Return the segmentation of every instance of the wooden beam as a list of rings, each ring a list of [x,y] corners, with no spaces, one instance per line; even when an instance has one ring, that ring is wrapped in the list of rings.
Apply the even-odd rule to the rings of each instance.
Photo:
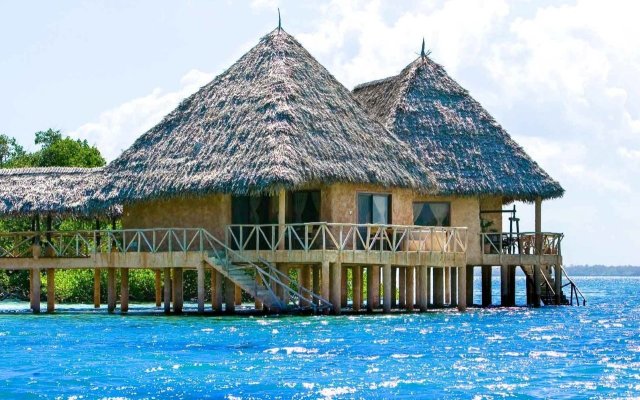
[[[161,307],[162,301],[162,274],[161,270],[157,269],[155,271],[154,269],[155,279],[154,283],[155,293],[155,304],[157,308]]]
[[[100,268],[95,268],[93,272],[94,272],[93,298],[94,302],[94,308],[100,308],[101,302],[101,272]]]
[[[32,269],[31,289],[32,297],[31,307],[32,311],[36,314],[40,313],[40,306],[41,288],[41,284],[40,269]]]
[[[238,306],[242,304],[242,290],[240,286],[236,285],[235,284],[234,299],[235,305]]]
[[[232,315],[235,311],[235,286],[234,282],[227,278],[224,279],[225,308],[225,312]]]
[[[172,289],[173,295],[173,312],[180,315],[183,311],[183,268],[175,267],[173,270],[173,275],[172,279],[173,285]]]
[[[460,292],[465,294],[465,304],[469,306],[473,305],[474,291],[474,266],[469,265],[463,268],[462,268],[465,274],[464,281],[466,286],[464,292]],[[459,282],[461,279],[459,275]],[[459,284],[459,288],[461,287]],[[459,301],[460,304],[460,298]]]
[[[354,311],[360,311],[362,303],[362,267],[358,265],[352,267],[352,287],[353,295],[352,306]]]
[[[391,301],[391,308],[397,308],[397,290],[398,284],[397,286],[398,267],[394,266],[392,266],[391,277],[391,283],[392,291],[391,296],[392,294]]]
[[[385,264],[383,267],[383,312],[388,314],[391,310],[391,305],[392,293],[391,264]]]
[[[203,264],[198,266],[197,271],[197,307],[198,313],[204,313],[205,307],[205,269]]]
[[[444,290],[443,292],[444,284],[444,268],[434,268],[433,273],[433,303],[435,307],[442,307],[444,304]]]
[[[458,268],[452,266],[451,271],[451,306],[457,306],[458,304]]]
[[[321,294],[323,298],[331,302],[330,297],[330,265],[329,261],[323,261],[321,267]]]
[[[49,268],[47,271],[47,313],[53,313],[55,310],[55,269]]]
[[[406,307],[406,267],[399,267],[399,278],[398,276],[399,284],[399,308],[401,308],[402,309]]]
[[[164,312],[167,314],[171,312],[172,283],[171,274],[171,268],[163,268],[163,300]]]
[[[482,306],[487,307],[492,304],[492,267],[484,265],[481,268]]]
[[[458,278],[458,291],[457,289],[458,295],[457,304],[458,310],[462,312],[466,310],[467,306],[467,292],[468,282],[467,284],[468,273],[464,270],[470,269],[473,271],[473,269],[463,265],[457,268],[458,270],[457,274]],[[473,272],[472,271],[471,276],[473,276]]]
[[[416,287],[415,280],[415,267],[408,266],[410,267],[406,267],[406,303],[405,307],[407,311],[413,311],[415,304],[415,285]]]
[[[336,262],[331,264],[330,269],[331,276],[330,295],[331,300],[330,300],[333,305],[333,314],[338,316],[341,312],[341,288],[342,266],[340,262]]]
[[[429,283],[428,274],[429,270],[427,266],[423,265],[416,267],[418,271],[418,280],[420,283],[420,289],[417,296],[417,303],[420,311],[427,311],[428,307],[428,300],[427,295],[429,291]]]
[[[312,275],[313,283],[313,292],[318,295],[320,295],[320,289],[321,285],[320,280],[320,267],[317,265],[311,265],[313,277]],[[319,300],[317,304],[318,305],[320,305]]]
[[[346,308],[348,303],[348,292],[347,288],[348,268],[346,267],[342,267],[341,272],[341,307]]]
[[[120,306],[121,313],[127,313],[129,309],[129,269],[125,268],[120,269],[121,277],[121,290],[120,294],[121,302],[121,308]]]
[[[116,276],[115,272],[116,272],[114,267],[109,267],[107,277],[107,288],[108,294],[107,299],[108,313],[114,313],[116,306]]]
[[[214,311],[219,312],[223,312],[223,306],[224,294],[223,289],[224,277],[221,273],[216,270],[212,270],[212,284],[212,307]]]
[[[542,254],[543,247],[541,229],[541,205],[542,201],[541,197],[537,197],[535,201],[535,238],[536,254],[538,257],[538,261],[534,266],[533,282],[534,286],[533,291],[533,307],[540,307],[540,306],[542,275],[540,261],[539,261]]]

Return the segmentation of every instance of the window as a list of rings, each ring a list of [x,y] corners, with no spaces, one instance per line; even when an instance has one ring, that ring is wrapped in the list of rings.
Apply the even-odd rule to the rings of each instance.
[[[391,224],[391,196],[387,194],[374,194],[360,193],[358,196],[358,224]]]
[[[298,223],[319,222],[320,220],[321,196],[320,191],[303,191],[289,192],[287,200],[287,223]]]
[[[450,226],[450,203],[446,202],[413,202],[413,217],[414,225],[425,226]]]

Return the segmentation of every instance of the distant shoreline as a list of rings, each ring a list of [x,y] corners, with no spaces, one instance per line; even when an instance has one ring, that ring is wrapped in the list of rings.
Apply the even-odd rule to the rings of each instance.
[[[625,277],[640,276],[640,266],[615,266],[593,265],[573,265],[564,267],[570,276],[620,276]]]

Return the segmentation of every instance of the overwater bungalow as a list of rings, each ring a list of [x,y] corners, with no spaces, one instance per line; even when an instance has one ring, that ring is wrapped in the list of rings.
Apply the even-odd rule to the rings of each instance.
[[[578,290],[562,270],[561,234],[542,232],[541,201],[562,196],[564,190],[529,157],[470,95],[424,54],[395,77],[360,85],[351,93],[282,28],[275,29],[223,73],[187,99],[105,168],[88,170],[68,169],[8,170],[0,172],[0,212],[6,215],[29,215],[35,220],[32,231],[0,235],[0,269],[30,269],[33,311],[40,311],[40,273],[48,271],[48,310],[53,312],[55,269],[88,268],[96,270],[96,306],[100,306],[99,270],[108,270],[107,307],[111,313],[117,308],[116,272],[121,275],[120,310],[128,311],[128,270],[139,268],[156,270],[156,303],[167,312],[183,312],[183,270],[197,270],[197,310],[204,313],[208,297],[214,312],[235,312],[241,291],[255,299],[255,309],[270,312],[309,310],[318,312],[420,310],[452,306],[464,311],[473,301],[473,267],[483,267],[483,305],[491,304],[491,266],[501,266],[501,304],[515,305],[515,269],[520,266],[527,274],[528,304],[567,304],[567,284],[572,302]],[[42,230],[38,218],[70,214],[98,221],[95,231],[53,231],[50,223]],[[536,202],[536,230],[522,233],[514,209],[503,206],[516,200]],[[100,227],[101,218],[112,222],[121,215],[121,229]],[[510,215],[513,230],[502,232],[502,215]],[[206,294],[205,277],[210,276],[211,295]]]

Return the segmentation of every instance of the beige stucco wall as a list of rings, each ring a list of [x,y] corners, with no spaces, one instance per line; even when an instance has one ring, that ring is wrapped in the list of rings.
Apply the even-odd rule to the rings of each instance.
[[[321,221],[338,223],[357,223],[357,196],[358,192],[375,193],[386,193],[392,195],[392,224],[411,225],[413,221],[413,201],[443,201],[451,203],[451,227],[468,227],[468,264],[480,264],[482,259],[480,249],[480,225],[479,210],[484,209],[501,209],[503,200],[499,197],[488,198],[431,196],[419,195],[408,189],[387,189],[370,185],[337,184],[321,188]],[[125,228],[201,227],[206,229],[220,239],[224,239],[224,227],[231,223],[231,196],[218,194],[199,197],[147,201],[124,206],[123,224]],[[496,230],[502,227],[502,214],[491,214],[484,217],[493,219]]]
[[[393,224],[406,225],[411,225],[413,220],[412,211],[412,205],[413,191],[406,189],[387,189],[371,185],[337,184],[323,189],[322,198],[322,210],[321,215],[326,222],[345,223],[357,223],[357,193],[369,193],[392,194],[392,212],[391,219]]]
[[[231,223],[231,195],[215,194],[201,197],[183,198],[177,198],[147,201],[124,206],[122,222],[125,229],[142,228],[204,228],[220,239],[224,239],[224,227]]]

